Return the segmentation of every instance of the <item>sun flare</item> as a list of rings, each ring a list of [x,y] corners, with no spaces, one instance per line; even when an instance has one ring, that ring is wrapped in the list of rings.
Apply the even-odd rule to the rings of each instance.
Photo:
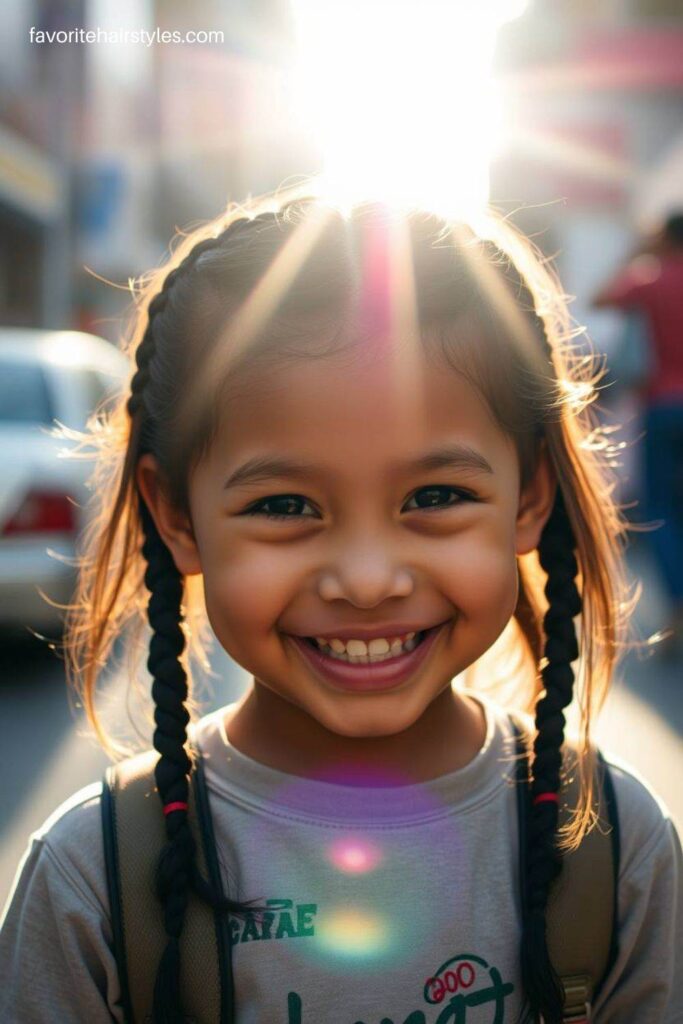
[[[298,63],[294,73],[294,90],[304,122],[322,154],[321,189],[341,207],[349,207],[363,197],[380,196],[393,205],[422,205],[448,217],[480,210],[489,200],[489,167],[501,134],[501,103],[491,71],[496,33],[502,23],[520,14],[526,3],[519,0],[486,0],[478,4],[433,0],[384,2],[376,0],[356,5],[334,0],[293,0],[298,42]]]

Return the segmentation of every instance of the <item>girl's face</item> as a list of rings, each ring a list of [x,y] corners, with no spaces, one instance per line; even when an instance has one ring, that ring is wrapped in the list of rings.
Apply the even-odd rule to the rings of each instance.
[[[222,646],[257,682],[341,737],[391,736],[412,726],[452,679],[489,649],[513,615],[518,592],[516,555],[535,548],[552,505],[555,484],[545,455],[525,494],[520,492],[518,459],[512,441],[498,429],[477,390],[438,358],[421,355],[404,372],[387,351],[347,353],[299,361],[242,379],[208,455],[197,467],[190,481],[191,525],[177,520],[164,534],[181,573],[203,573],[208,618]],[[407,623],[425,628],[443,624],[426,658],[406,681],[388,690],[352,692],[326,682],[313,669],[292,637],[335,636],[336,632]],[[477,453],[474,459],[421,467],[428,454],[448,449]],[[273,468],[247,475],[248,464],[257,459],[285,460],[301,468]]]

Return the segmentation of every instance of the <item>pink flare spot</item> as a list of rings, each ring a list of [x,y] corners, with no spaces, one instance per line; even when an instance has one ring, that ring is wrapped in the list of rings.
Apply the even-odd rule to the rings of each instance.
[[[329,856],[332,863],[341,871],[348,874],[363,874],[375,869],[382,858],[381,850],[372,842],[363,837],[347,836],[337,840],[329,847]]]
[[[359,318],[362,331],[382,337],[388,336],[391,332],[392,318],[392,280],[391,235],[389,220],[382,219],[368,224],[363,265],[363,284],[359,304]]]

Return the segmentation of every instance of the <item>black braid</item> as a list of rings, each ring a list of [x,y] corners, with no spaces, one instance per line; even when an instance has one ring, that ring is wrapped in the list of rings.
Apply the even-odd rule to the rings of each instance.
[[[148,613],[152,634],[147,665],[153,679],[152,694],[155,705],[154,747],[161,755],[155,767],[156,785],[162,804],[188,801],[191,761],[186,749],[187,728],[190,718],[186,705],[188,694],[186,673],[179,659],[186,643],[180,623],[183,580],[143,498],[139,495],[139,513],[144,536],[142,552],[147,564],[144,580],[150,594]],[[196,864],[196,845],[189,825],[187,811],[178,808],[165,816],[167,842],[162,851],[157,866],[155,884],[157,895],[162,904],[168,942],[160,960],[154,988],[153,1017],[155,1024],[183,1024],[184,1018],[180,989],[180,937],[191,888],[219,911],[241,914],[268,910],[252,901],[241,903],[216,893],[200,873]],[[205,239],[198,243],[180,265],[169,273],[159,294],[150,302],[148,327],[136,353],[137,371],[133,378],[127,408],[131,418],[145,409],[144,395],[149,382],[149,367],[154,355],[154,319],[166,306],[171,287],[178,277],[192,268],[203,253],[220,246],[237,225],[250,223],[246,217],[230,224],[222,235]]]
[[[575,581],[578,569],[575,553],[576,541],[559,487],[552,513],[544,528],[538,548],[540,564],[548,576],[545,591],[549,606],[544,618],[546,664],[542,671],[545,693],[536,705],[536,731],[531,799],[542,792],[559,793],[565,722],[563,710],[572,702],[574,675],[571,664],[580,654],[573,619],[581,612],[582,602]],[[523,990],[534,1012],[542,1014],[544,1024],[562,1024],[564,995],[561,982],[549,959],[546,932],[546,909],[551,884],[562,871],[562,859],[555,842],[559,813],[558,802],[550,800],[529,807],[526,843],[527,856],[526,889],[528,913],[522,937],[521,956]]]
[[[188,775],[192,765],[185,749],[186,732],[189,716],[185,703],[187,696],[187,676],[178,658],[184,648],[184,638],[180,625],[180,604],[182,596],[182,580],[168,549],[161,539],[143,500],[139,503],[145,538],[143,553],[148,565],[144,580],[151,594],[148,609],[149,622],[153,631],[147,666],[154,679],[152,693],[155,704],[154,746],[161,755],[155,767],[156,784],[163,804],[188,800]],[[160,961],[154,992],[154,1020],[161,1022],[183,1022],[179,983],[179,939],[187,904],[191,870],[194,862],[195,846],[185,811],[177,810],[166,815],[167,842],[161,854],[156,870],[156,890],[164,909],[164,924],[169,940]]]
[[[147,665],[153,679],[152,694],[155,705],[154,747],[161,755],[155,767],[155,781],[162,805],[178,801],[187,802],[189,789],[188,778],[192,765],[186,750],[187,728],[190,716],[185,705],[188,696],[187,677],[179,658],[186,640],[180,626],[183,583],[170,551],[160,536],[144,500],[140,497],[139,506],[145,538],[142,550],[148,565],[145,575],[145,583],[151,595],[148,606],[148,618],[153,632]],[[240,914],[266,911],[268,907],[256,905],[255,901],[240,903],[215,892],[198,870],[195,857],[196,845],[189,826],[187,810],[177,809],[165,815],[167,842],[160,855],[155,876],[156,893],[162,905],[168,941],[158,967],[154,991],[153,1017],[155,1024],[184,1024],[180,990],[180,952],[179,941],[191,888],[220,912]]]

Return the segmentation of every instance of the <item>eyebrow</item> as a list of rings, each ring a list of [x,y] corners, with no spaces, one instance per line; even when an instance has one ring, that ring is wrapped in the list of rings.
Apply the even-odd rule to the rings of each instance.
[[[277,455],[266,455],[250,458],[233,472],[224,484],[224,490],[244,484],[280,477],[287,477],[300,480],[324,474],[324,467],[308,462]],[[468,445],[457,443],[453,443],[440,446],[422,455],[414,461],[400,464],[396,467],[407,472],[433,471],[445,468],[474,471],[494,475],[491,465],[480,452]]]

